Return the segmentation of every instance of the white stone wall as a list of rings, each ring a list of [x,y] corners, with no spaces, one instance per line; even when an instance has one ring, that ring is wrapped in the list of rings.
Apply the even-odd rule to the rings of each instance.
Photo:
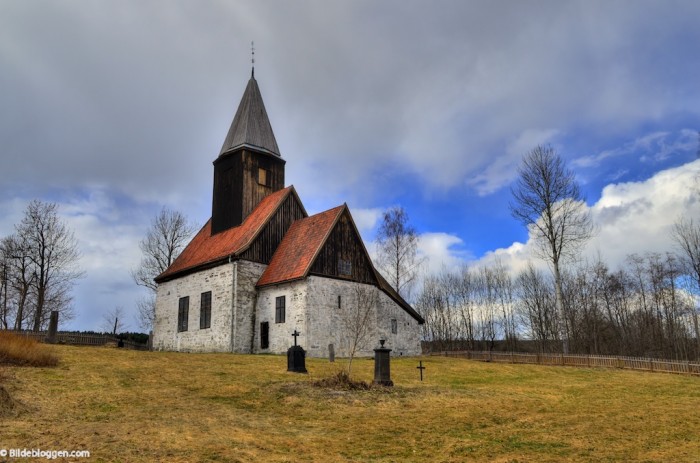
[[[255,284],[266,267],[265,265],[246,261],[235,261],[160,284],[157,291],[156,314],[153,345],[154,349],[193,352],[229,352],[250,353],[254,331],[256,295]],[[200,302],[201,292],[212,291],[211,327],[207,329],[200,329]],[[187,331],[177,332],[179,299],[186,296],[190,298]]]
[[[225,264],[214,268],[205,270],[163,283],[158,285],[153,340],[153,349],[160,350],[203,352],[219,352],[230,351],[231,331],[231,321],[233,264]],[[201,292],[212,291],[211,312],[211,327],[207,329],[200,329],[200,302]],[[190,297],[187,331],[177,332],[179,299],[186,296]]]
[[[292,333],[295,329],[301,333],[297,342],[313,357],[327,357],[332,343],[337,357],[348,356],[349,341],[344,324],[344,315],[356,299],[356,283],[336,279],[313,276],[303,280],[255,290],[255,284],[265,269],[266,265],[245,261],[236,261],[160,284],[157,291],[156,314],[153,343],[154,349],[193,352],[283,353],[293,344]],[[420,355],[420,329],[417,322],[382,291],[372,285],[360,285],[375,294],[376,305],[372,312],[369,333],[356,356],[372,356],[379,339],[387,339],[386,346],[393,349],[392,356]],[[211,328],[200,330],[200,294],[212,290]],[[177,333],[179,298],[190,296],[188,330]],[[285,323],[275,323],[276,300],[277,296],[285,296]],[[269,349],[260,349],[260,325],[263,321],[269,323]],[[397,334],[391,332],[392,320],[396,320]],[[338,308],[338,296],[342,298]]]
[[[259,325],[255,308],[257,304],[258,294],[255,285],[267,266],[263,264],[247,261],[238,261],[234,263],[234,273],[237,277],[232,283],[234,286],[232,290],[236,295],[233,310],[234,314],[233,327],[233,331],[234,335],[232,341],[231,351],[239,353],[250,353],[254,352],[254,337]]]
[[[263,288],[259,290],[257,305],[256,309],[258,322],[256,326],[254,353],[286,353],[288,348],[293,345],[294,341],[292,334],[296,329],[300,334],[296,342],[308,351],[308,320],[306,315],[307,299],[307,284],[305,280],[292,282]],[[276,297],[285,296],[285,323],[276,323]],[[264,321],[269,323],[269,348],[261,349],[260,326]]]
[[[296,328],[301,334],[297,340],[310,357],[327,357],[329,353],[329,344],[333,344],[337,357],[348,356],[349,341],[344,325],[344,311],[348,311],[356,296],[356,283],[335,279],[312,276],[305,280],[261,289],[258,298],[257,310],[259,322],[269,322],[269,349],[260,350],[259,323],[256,328],[255,347],[254,352],[266,353],[285,353],[293,343],[292,333]],[[357,356],[374,356],[373,349],[379,345],[378,340],[382,338],[387,340],[386,346],[392,349],[395,356],[420,354],[420,332],[418,323],[382,291],[372,285],[360,285],[366,290],[374,293],[376,304],[371,316],[369,333]],[[277,296],[286,296],[286,323],[275,324],[275,301]],[[397,320],[397,334],[391,334],[391,319]],[[338,309],[338,296],[342,298]]]

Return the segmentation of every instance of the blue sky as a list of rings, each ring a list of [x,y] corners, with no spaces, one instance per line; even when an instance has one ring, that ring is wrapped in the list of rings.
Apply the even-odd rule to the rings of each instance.
[[[672,250],[669,227],[681,213],[700,218],[698,140],[700,105],[699,3],[695,1],[564,2],[273,1],[0,1],[0,138],[4,163],[0,177],[0,237],[9,234],[32,198],[58,202],[63,216],[79,238],[85,275],[74,291],[77,318],[64,328],[98,329],[103,313],[120,304],[130,313],[140,293],[128,274],[140,259],[138,245],[152,218],[163,205],[180,210],[200,225],[210,216],[212,168],[250,74],[250,41],[256,41],[256,75],[282,155],[287,161],[287,182],[294,184],[309,212],[319,212],[347,201],[366,240],[371,243],[381,211],[395,204],[404,206],[421,235],[421,252],[429,258],[426,272],[464,263],[485,264],[498,257],[515,271],[530,258],[527,231],[509,216],[510,185],[521,156],[540,142],[552,144],[576,172],[600,232],[584,253],[600,255],[615,268],[628,253]]]

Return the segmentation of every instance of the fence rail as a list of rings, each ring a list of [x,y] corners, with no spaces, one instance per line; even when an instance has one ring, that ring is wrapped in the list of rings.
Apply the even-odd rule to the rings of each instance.
[[[429,354],[431,355],[464,358],[481,361],[507,363],[586,367],[601,367],[625,369],[692,375],[700,376],[700,362],[680,361],[646,358],[631,357],[569,354],[542,354],[511,352],[473,351],[444,351]]]
[[[78,333],[56,332],[56,344],[80,345],[93,346],[102,346],[110,344],[118,345],[119,339],[113,336],[104,334],[86,334]],[[37,340],[39,342],[45,342],[48,332],[20,331],[8,330],[14,334]],[[148,345],[136,343],[125,339],[123,342],[125,348],[136,350],[149,350]]]

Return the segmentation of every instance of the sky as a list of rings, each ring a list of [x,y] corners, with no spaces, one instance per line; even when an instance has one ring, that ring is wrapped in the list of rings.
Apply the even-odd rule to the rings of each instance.
[[[521,157],[538,144],[551,144],[576,174],[598,232],[583,254],[601,257],[614,269],[631,253],[672,251],[671,226],[679,216],[700,217],[700,104],[699,1],[323,1],[33,0],[0,0],[0,237],[11,234],[31,199],[58,202],[61,216],[78,238],[84,275],[73,292],[76,317],[60,329],[100,330],[105,313],[120,305],[132,316],[126,327],[136,331],[135,302],[144,293],[129,276],[140,260],[139,242],[162,206],[182,211],[199,227],[210,217],[213,166],[251,73],[251,41],[255,42],[255,73],[286,168],[286,182],[294,185],[310,214],[347,202],[370,248],[383,210],[402,205],[420,235],[419,253],[426,258],[425,272],[501,260],[515,272],[533,258],[527,229],[510,216],[511,189]]]

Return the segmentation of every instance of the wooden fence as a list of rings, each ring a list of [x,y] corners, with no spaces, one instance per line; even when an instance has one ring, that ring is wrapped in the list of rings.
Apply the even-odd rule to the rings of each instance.
[[[56,344],[82,345],[91,346],[102,346],[110,344],[116,345],[120,342],[118,338],[107,334],[90,334],[61,332],[56,332]],[[48,332],[19,331],[9,330],[14,334],[34,339],[40,342],[45,342]],[[149,345],[141,344],[125,340],[123,342],[125,348],[136,350],[149,350]]]
[[[543,354],[508,352],[470,351],[445,351],[432,353],[430,355],[465,358],[479,361],[524,364],[587,367],[601,367],[627,369],[680,374],[684,374],[700,376],[700,362],[680,361],[633,357],[565,354]]]

